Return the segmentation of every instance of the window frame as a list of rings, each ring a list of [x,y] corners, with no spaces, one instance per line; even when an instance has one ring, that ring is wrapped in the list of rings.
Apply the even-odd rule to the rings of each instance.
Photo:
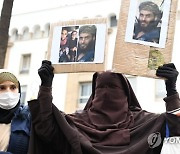
[[[79,90],[78,105],[78,109],[80,106],[80,108],[84,106],[87,102],[92,92],[92,82],[91,81],[88,81],[84,82],[79,82]],[[88,94],[87,95],[83,95],[83,86],[88,86],[86,90],[89,92],[87,92]]]
[[[29,73],[30,69],[31,58],[31,54],[27,53],[29,54],[22,54],[21,57],[20,70],[20,74],[25,74]],[[25,59],[27,56],[28,60],[27,59],[25,63]]]

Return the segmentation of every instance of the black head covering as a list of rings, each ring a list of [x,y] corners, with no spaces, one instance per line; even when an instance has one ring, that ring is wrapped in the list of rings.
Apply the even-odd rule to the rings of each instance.
[[[82,113],[76,113],[75,115],[71,115],[76,126],[80,131],[83,134],[94,144],[109,145],[125,145],[129,144],[130,140],[130,134],[129,129],[134,123],[134,119],[131,110],[142,110],[128,81],[122,74],[110,72],[103,72],[101,73],[95,73],[93,76],[92,90],[92,94],[89,100]]]
[[[121,82],[122,82],[122,86],[124,87],[124,90],[126,94],[128,97],[128,104],[130,105],[128,105],[131,110],[141,110],[141,107],[139,103],[131,86],[131,85],[128,80],[123,74],[119,73],[107,72],[103,72],[103,74],[107,73],[108,74],[116,74]],[[94,72],[92,83],[92,94],[89,99],[84,109],[85,111],[91,104],[91,100],[94,99],[95,92],[96,86],[96,82],[97,78],[100,73],[96,72],[95,74]],[[109,82],[110,82],[111,81],[106,81]],[[107,83],[109,84],[111,83]]]

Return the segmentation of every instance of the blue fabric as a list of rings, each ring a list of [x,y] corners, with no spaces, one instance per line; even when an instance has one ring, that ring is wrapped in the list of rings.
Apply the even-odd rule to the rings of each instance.
[[[166,138],[170,137],[170,134],[168,124],[166,121]]]
[[[154,30],[153,30],[150,32],[148,32],[143,35],[139,38],[137,39],[139,40],[151,42],[153,42],[153,39],[158,39],[159,41],[160,33],[160,29],[158,28]]]
[[[91,51],[87,51],[87,53],[78,61],[81,62],[90,62],[94,61],[94,52],[96,51],[92,50]]]
[[[27,154],[29,142],[30,132],[31,122],[31,118],[28,106],[21,106],[17,111],[15,114],[14,118],[12,119],[11,128],[11,132],[10,139],[9,143],[8,152],[12,152],[14,154]]]
[[[24,107],[21,106],[17,112],[16,111],[15,116],[12,121],[11,126],[11,130],[12,132],[19,131],[24,131],[29,137],[30,133],[30,114],[28,106],[24,106]]]

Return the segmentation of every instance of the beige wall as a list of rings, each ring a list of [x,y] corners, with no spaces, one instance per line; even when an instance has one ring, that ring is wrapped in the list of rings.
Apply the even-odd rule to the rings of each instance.
[[[67,83],[66,95],[65,102],[65,112],[67,113],[71,113],[75,111],[77,108],[78,110],[78,101],[80,88],[79,83],[86,82],[91,82],[92,80],[93,73],[70,73],[68,74]]]
[[[8,65],[9,56],[11,47],[13,46],[13,43],[12,42],[8,42],[8,44],[6,54],[4,65],[4,68],[7,69]]]

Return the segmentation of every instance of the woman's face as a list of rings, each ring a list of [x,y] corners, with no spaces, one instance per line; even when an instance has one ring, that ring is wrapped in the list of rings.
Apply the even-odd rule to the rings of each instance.
[[[9,81],[6,81],[0,84],[0,93],[10,92],[14,93],[18,93],[18,88],[13,82]]]

